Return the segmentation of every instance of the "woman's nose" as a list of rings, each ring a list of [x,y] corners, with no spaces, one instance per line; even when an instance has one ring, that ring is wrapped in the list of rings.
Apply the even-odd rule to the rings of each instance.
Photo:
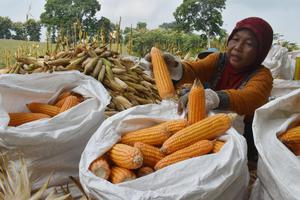
[[[242,42],[237,42],[234,47],[234,49],[238,50],[239,51],[243,50],[242,49]]]

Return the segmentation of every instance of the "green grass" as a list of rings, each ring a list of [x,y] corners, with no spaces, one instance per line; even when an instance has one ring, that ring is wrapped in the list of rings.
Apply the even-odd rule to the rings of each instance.
[[[22,48],[22,51],[29,55],[34,56],[44,55],[46,51],[46,43],[44,42],[38,42],[26,41],[18,40],[4,39],[0,39],[0,68],[1,68],[5,67],[6,59],[7,56],[10,60],[10,62],[12,65],[15,61],[15,52],[16,54],[18,48]]]

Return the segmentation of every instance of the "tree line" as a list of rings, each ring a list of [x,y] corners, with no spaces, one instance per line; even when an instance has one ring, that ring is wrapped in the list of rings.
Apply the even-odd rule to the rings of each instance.
[[[113,23],[107,18],[103,16],[98,18],[101,6],[97,0],[63,0],[46,0],[44,7],[44,11],[40,16],[39,22],[31,18],[25,22],[13,22],[7,17],[0,17],[0,38],[39,41],[41,33],[41,27],[44,26],[47,30],[47,39],[51,39],[52,42],[60,42],[65,40],[69,43],[76,42],[83,38],[100,38],[105,43],[109,42],[111,38],[111,34],[114,30],[119,29],[117,38],[122,43],[130,43],[132,51],[142,54],[149,50],[150,46],[156,43],[160,43],[162,47],[172,51],[193,51],[197,48],[199,49],[213,45],[222,47],[220,43],[226,41],[227,35],[226,31],[221,28],[223,24],[222,15],[222,11],[225,7],[226,0],[183,0],[173,13],[174,21],[169,23],[163,22],[157,29],[151,30],[147,30],[147,24],[143,22],[138,22],[135,28],[127,27],[123,30],[121,30],[118,23]]]
[[[0,39],[8,39],[25,40],[36,41],[40,41],[41,31],[41,23],[32,19],[30,19],[23,23],[21,22],[14,22],[8,17],[1,17],[0,15]]]

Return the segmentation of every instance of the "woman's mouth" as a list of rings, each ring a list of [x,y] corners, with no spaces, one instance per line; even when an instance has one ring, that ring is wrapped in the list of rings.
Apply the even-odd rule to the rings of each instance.
[[[241,57],[236,55],[231,55],[230,57],[230,61],[236,62],[240,62],[241,61]]]

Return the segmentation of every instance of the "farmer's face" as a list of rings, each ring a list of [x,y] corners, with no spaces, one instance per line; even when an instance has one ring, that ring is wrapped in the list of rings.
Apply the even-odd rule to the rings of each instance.
[[[227,48],[227,53],[228,59],[231,64],[234,68],[241,69],[247,67],[248,67],[254,63],[256,59],[257,54],[258,44],[256,39],[254,35],[251,31],[245,29],[237,32],[236,32],[228,43]]]

